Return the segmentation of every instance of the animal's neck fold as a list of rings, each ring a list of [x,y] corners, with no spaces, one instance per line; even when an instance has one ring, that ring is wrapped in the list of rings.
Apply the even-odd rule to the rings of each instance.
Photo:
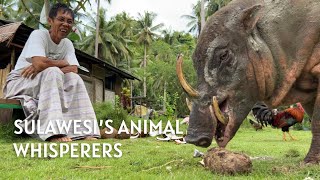
[[[274,64],[274,60],[271,52],[268,46],[259,34],[259,32],[255,29],[249,39],[249,47],[250,45],[249,55],[250,61],[253,67],[255,79],[256,81],[259,93],[258,92],[259,96],[258,95],[259,100],[265,100],[270,99],[272,95],[275,88],[277,72],[276,72]]]

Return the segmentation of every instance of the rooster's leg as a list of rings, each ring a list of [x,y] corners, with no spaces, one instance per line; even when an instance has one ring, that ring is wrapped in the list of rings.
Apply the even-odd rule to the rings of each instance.
[[[298,140],[296,138],[292,136],[289,132],[287,132],[291,139],[292,140]]]
[[[283,134],[283,141],[286,141],[286,136],[284,131]]]

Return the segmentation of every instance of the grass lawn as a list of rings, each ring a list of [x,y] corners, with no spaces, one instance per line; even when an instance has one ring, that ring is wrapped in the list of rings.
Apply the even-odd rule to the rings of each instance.
[[[304,166],[300,165],[309,148],[311,139],[311,131],[297,131],[291,130],[292,134],[300,140],[283,142],[281,129],[266,128],[261,131],[256,131],[251,128],[244,128],[242,127],[228,146],[227,149],[239,152],[243,152],[252,157],[261,157],[253,161],[253,172],[247,175],[242,175],[230,176],[215,174],[204,168],[198,163],[201,159],[192,157],[195,148],[205,153],[206,148],[200,148],[190,144],[177,145],[173,142],[159,142],[153,137],[135,139],[121,140],[111,139],[94,141],[98,143],[123,144],[119,148],[123,154],[121,158],[71,158],[69,153],[67,157],[45,158],[17,157],[13,148],[13,143],[39,143],[39,141],[28,138],[15,138],[3,136],[0,140],[0,179],[229,179],[233,178],[240,179],[302,179],[309,177],[316,179],[320,179],[320,166]],[[87,141],[75,141],[78,143],[94,143]],[[215,142],[210,147],[216,147]]]

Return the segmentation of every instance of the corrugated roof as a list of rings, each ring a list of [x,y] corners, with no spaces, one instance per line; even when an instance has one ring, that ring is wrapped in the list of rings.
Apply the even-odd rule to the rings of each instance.
[[[9,40],[7,44],[13,43],[19,45],[23,47],[29,36],[34,29],[27,26],[20,22],[14,22],[3,20],[0,19],[0,43],[5,42],[3,41]],[[117,73],[118,74],[123,78],[130,79],[134,80],[135,79],[140,81],[141,80],[130,73],[124,70],[118,68],[109,63],[102,60],[94,57],[84,52],[77,49],[76,50],[76,54],[77,58],[84,58],[91,62],[95,64],[98,64],[107,69]]]

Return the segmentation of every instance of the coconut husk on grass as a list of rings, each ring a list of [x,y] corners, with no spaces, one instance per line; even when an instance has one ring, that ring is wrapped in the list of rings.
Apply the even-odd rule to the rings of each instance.
[[[252,170],[252,163],[250,159],[247,155],[241,153],[233,152],[227,150],[223,148],[213,148],[208,150],[204,157],[204,161],[205,167],[206,167],[212,171],[215,172],[223,174],[228,174],[232,175],[237,174],[250,173]]]
[[[115,138],[118,139],[130,139],[131,133],[130,135],[130,131],[129,134],[128,134],[124,132],[120,132],[122,133],[118,133]]]
[[[118,131],[118,129],[117,131],[114,127],[113,129],[113,132],[110,134],[105,133],[110,131],[110,129],[106,128],[103,129],[101,129],[100,132],[101,138],[104,139],[116,138]]]

